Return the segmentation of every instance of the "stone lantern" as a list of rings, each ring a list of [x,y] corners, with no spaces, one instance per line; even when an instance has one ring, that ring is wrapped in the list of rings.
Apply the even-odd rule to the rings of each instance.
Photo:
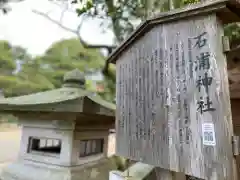
[[[22,133],[20,149],[17,161],[11,164],[3,170],[1,178],[4,180],[16,179],[21,180],[42,180],[47,179],[51,180],[70,179],[92,179],[93,175],[97,177],[99,172],[89,172],[87,177],[83,177],[85,171],[103,161],[107,158],[107,153],[109,129],[114,128],[115,114],[115,106],[88,91],[84,90],[85,82],[84,76],[79,70],[75,69],[65,75],[63,84],[61,88],[33,94],[16,97],[4,98],[0,99],[0,112],[12,114],[19,118],[19,123],[22,127]]]

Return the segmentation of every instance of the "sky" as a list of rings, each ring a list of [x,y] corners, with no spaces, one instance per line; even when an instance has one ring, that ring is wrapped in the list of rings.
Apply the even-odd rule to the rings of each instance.
[[[27,49],[28,52],[33,55],[40,55],[44,53],[47,48],[53,43],[62,39],[66,39],[76,37],[76,35],[72,33],[62,29],[45,18],[41,16],[34,13],[33,10],[40,11],[46,13],[48,12],[51,18],[58,20],[60,19],[62,10],[60,7],[52,3],[47,0],[24,0],[23,2],[11,4],[12,10],[6,15],[0,15],[0,39],[7,40],[14,45],[19,45]],[[97,44],[102,44],[103,42],[106,44],[113,44],[113,33],[109,31],[102,35],[102,31],[99,27],[100,21],[94,20],[90,20],[86,21],[81,29],[81,34],[84,39],[90,43]],[[64,13],[64,17],[62,21],[65,26],[75,29],[81,20],[74,11],[68,11]]]

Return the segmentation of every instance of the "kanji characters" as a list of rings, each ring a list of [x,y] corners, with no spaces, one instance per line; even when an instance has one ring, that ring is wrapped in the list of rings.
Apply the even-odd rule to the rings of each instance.
[[[210,69],[210,60],[209,62],[210,58],[210,53],[208,52],[201,52],[199,56],[195,57],[197,58],[197,62],[196,60],[195,62],[197,65],[195,69],[196,70],[206,70]]]
[[[213,78],[212,77],[208,77],[208,73],[206,71],[204,75],[203,79],[200,75],[199,78],[196,83],[196,87],[198,88],[199,92],[201,91],[201,87],[204,86],[205,88],[206,93],[208,94],[209,90],[209,86],[211,86]]]
[[[200,100],[197,102],[198,106],[197,110],[200,111],[201,114],[203,114],[203,112],[211,111],[215,111],[215,108],[211,107],[212,105],[212,100],[211,102],[209,96],[207,96],[206,101],[206,103],[203,99],[203,97],[200,97]]]
[[[203,32],[203,33],[193,38],[197,41],[196,42],[194,47],[196,47],[201,48],[205,46],[207,42],[207,40],[204,36],[208,33],[207,32]]]
[[[205,99],[202,97],[201,96],[199,101],[197,101],[197,111],[199,111],[202,115],[204,112],[211,111],[215,111],[215,108],[212,107],[212,101],[210,100],[209,93],[209,86],[211,86],[212,85],[213,77],[208,76],[208,72],[207,72],[210,68],[210,54],[209,52],[205,50],[204,52],[203,50],[196,56],[196,60],[195,62],[196,64],[195,71],[205,71],[204,73],[204,77],[199,76],[199,77],[196,81],[196,87],[197,87],[199,92],[201,92],[201,89],[203,86],[207,95],[207,96]],[[207,37],[206,39],[207,32],[204,32],[199,35],[193,38],[196,42],[194,46],[196,48],[201,49],[205,46],[207,45]]]

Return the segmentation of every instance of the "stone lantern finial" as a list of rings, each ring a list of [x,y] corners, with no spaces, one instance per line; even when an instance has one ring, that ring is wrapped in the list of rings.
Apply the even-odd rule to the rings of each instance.
[[[84,88],[85,86],[85,77],[83,71],[82,73],[79,69],[75,69],[69,72],[65,73],[63,80],[63,86],[68,87],[79,87]]]

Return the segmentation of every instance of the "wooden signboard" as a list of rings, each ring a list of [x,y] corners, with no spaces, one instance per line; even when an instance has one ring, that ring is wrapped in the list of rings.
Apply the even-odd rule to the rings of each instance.
[[[196,15],[201,9],[198,7],[190,12],[190,7],[185,11],[164,15],[157,20],[152,19],[144,24],[110,56],[109,61],[116,61],[117,73],[117,83],[116,144],[116,150],[118,155],[173,171],[183,173],[204,179],[225,179],[232,176],[232,159],[233,161],[231,138],[233,134],[232,129],[230,103],[226,60],[223,50],[222,42],[223,32],[223,21],[218,18],[214,10],[210,10],[205,14]],[[208,9],[211,5],[202,5],[202,11]],[[147,28],[148,32],[143,33]]]

